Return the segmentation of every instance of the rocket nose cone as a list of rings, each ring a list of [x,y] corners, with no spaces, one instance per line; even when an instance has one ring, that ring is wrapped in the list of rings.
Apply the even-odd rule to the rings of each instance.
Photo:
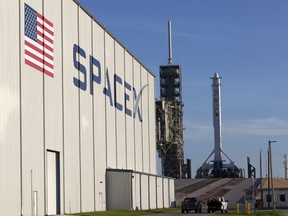
[[[214,76],[214,78],[219,78],[219,74],[217,73],[215,73]]]

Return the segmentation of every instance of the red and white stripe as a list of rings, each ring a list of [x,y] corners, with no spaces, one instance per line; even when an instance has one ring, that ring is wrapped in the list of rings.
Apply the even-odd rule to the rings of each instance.
[[[44,17],[37,13],[37,43],[33,40],[26,36],[25,37],[25,63],[38,70],[52,77],[54,77],[54,50],[53,46],[54,42],[54,30],[53,23],[52,23]]]

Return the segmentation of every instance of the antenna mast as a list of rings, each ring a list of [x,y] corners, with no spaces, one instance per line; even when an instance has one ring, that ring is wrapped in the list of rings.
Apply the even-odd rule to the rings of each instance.
[[[171,21],[168,21],[168,43],[169,51],[168,64],[171,65],[173,64],[172,59],[172,40],[171,25]]]

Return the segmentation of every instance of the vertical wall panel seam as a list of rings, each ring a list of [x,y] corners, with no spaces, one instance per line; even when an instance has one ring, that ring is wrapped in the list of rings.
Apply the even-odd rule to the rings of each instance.
[[[63,17],[63,0],[61,0],[61,67],[62,85],[62,153],[63,169],[62,173],[63,177],[63,190],[62,188],[63,196],[63,203],[62,201],[63,207],[63,211],[62,211],[65,215],[65,131],[65,125],[64,120],[65,122],[64,115],[65,115],[64,110],[64,74],[63,69],[64,71],[63,62],[63,55],[64,51],[63,50]],[[60,213],[61,211],[61,205],[60,207]],[[60,194],[60,198],[61,200],[61,196]],[[61,154],[60,155],[61,157]],[[61,166],[60,167],[61,169]]]
[[[93,183],[94,191],[93,189],[94,201],[93,203],[94,207],[94,211],[96,211],[96,179],[95,174],[96,176],[95,167],[95,132],[95,114],[94,116],[95,108],[94,110],[95,106],[94,94],[92,94],[92,136],[93,154]],[[93,40],[94,36],[93,31],[93,20],[91,17],[91,38],[92,56],[94,56],[94,45]],[[90,82],[92,82],[93,83],[91,79],[92,74],[90,72]],[[92,83],[92,89],[94,89],[94,85]],[[90,62],[90,59],[89,60]]]
[[[139,182],[140,194],[139,193],[140,203],[140,210],[143,210],[142,203],[143,199],[142,201],[142,174],[139,174],[139,180],[140,178]],[[141,73],[140,74],[141,76]]]
[[[80,88],[78,88],[78,124],[79,128],[78,130],[79,136],[78,140],[79,144],[79,167],[80,191],[80,212],[82,212],[82,172],[81,165],[82,163],[81,158],[82,160],[81,153],[81,108],[80,104],[81,104],[80,92]],[[78,46],[80,41],[79,23],[79,14],[80,6],[78,3],[77,8],[77,40]],[[80,55],[78,51],[78,62],[80,59]],[[79,75],[79,67],[78,70],[78,80],[80,76]]]
[[[168,199],[169,207],[171,202],[170,197],[170,180],[168,178]]]
[[[114,86],[114,93],[113,91],[114,95],[114,102],[113,100],[114,106],[115,118],[114,122],[115,122],[114,126],[115,130],[115,144],[116,152],[115,150],[116,156],[116,167],[115,167],[117,170],[118,166],[118,147],[117,149],[118,142],[117,131],[118,133],[117,128],[117,119],[118,121],[117,116],[118,118],[117,111],[115,101],[117,100],[116,97],[116,91],[115,78],[115,74],[117,74],[116,63],[116,47],[115,43],[116,43],[115,39],[113,40],[114,52],[114,68],[113,79],[114,81],[112,85]]]
[[[153,145],[154,152],[154,156],[155,160],[153,164],[154,164],[154,174],[157,173],[155,174],[163,175],[162,162],[162,158],[161,161],[161,173],[158,173],[158,164],[157,160],[160,160],[157,158],[158,154],[156,143],[157,142],[156,139],[156,109],[155,100],[156,96],[155,87],[155,79],[154,77],[152,82],[153,84],[153,94],[154,102],[152,112],[152,118],[153,118],[152,122],[154,122],[154,126],[151,126],[154,128],[154,132],[153,134],[154,136],[152,145]]]
[[[159,176],[155,177],[155,196],[156,204],[156,208],[158,208],[158,192],[157,181],[158,177]]]
[[[108,146],[107,137],[107,106],[106,101],[107,103],[107,97],[103,97],[106,99],[104,99],[105,103],[104,101],[105,113],[105,143],[106,159],[106,169],[108,165],[108,155],[107,144]],[[106,30],[104,30],[104,89],[106,86],[106,63],[107,65],[106,58]]]
[[[140,115],[142,111],[142,123],[140,120],[141,126],[141,140],[142,156],[142,167],[141,171],[144,172],[144,145],[143,138],[144,140],[143,135],[143,123],[144,125],[143,120],[144,116],[143,113],[144,115],[143,110],[143,97],[141,97],[141,110]],[[140,89],[141,89],[143,85],[142,84],[142,74],[143,68],[141,65],[140,70]]]
[[[47,204],[46,206],[47,199],[46,192],[47,194],[47,189],[46,172],[46,140],[45,142],[46,136],[46,129],[45,120],[46,116],[45,101],[45,75],[44,70],[42,76],[43,82],[42,91],[43,97],[42,101],[43,101],[43,137],[43,157],[44,167],[43,171],[44,177],[44,213],[45,215],[47,212]],[[45,17],[44,2],[43,0],[42,1],[42,11],[43,17]],[[44,66],[44,62],[45,56],[43,60],[43,64]],[[44,28],[42,33],[44,34]]]
[[[125,49],[123,49],[124,63],[124,109],[123,109],[125,113],[125,122],[124,120],[125,127],[124,125],[125,131],[125,142],[124,140],[125,144],[125,168],[128,169],[128,162],[127,145],[127,123],[126,106],[126,101],[125,96],[126,90],[125,86],[126,78],[126,54]]]
[[[133,135],[134,141],[133,146],[134,144],[134,169],[135,171],[137,166],[136,164],[137,160],[136,162],[136,140],[135,136],[136,138],[135,134],[136,136],[135,131],[135,120],[134,115],[132,112],[133,125],[133,129],[134,137]],[[134,75],[135,65],[135,61],[133,57],[132,62],[132,78],[133,86],[135,86]],[[134,89],[132,94],[134,95],[132,96],[133,100],[132,98],[133,104],[133,111],[134,109],[134,105],[135,107],[134,101],[135,103],[134,94],[135,94],[134,91]]]
[[[104,104],[105,126],[105,143],[105,158],[106,162],[105,167],[105,175],[106,173],[106,169],[108,164],[107,153],[108,155],[107,146],[107,106],[106,101],[107,103],[107,99],[108,98],[104,97]],[[104,76],[104,87],[106,87],[106,55],[106,32],[105,28],[103,33],[104,43],[104,68],[103,72]],[[105,192],[106,208],[107,206],[107,197]],[[107,186],[105,181],[105,189],[107,192]],[[102,206],[103,201],[103,199],[101,204]]]
[[[148,185],[147,189],[148,193],[148,209],[151,209],[151,203],[150,205],[151,200],[151,196],[150,189],[151,185],[150,187],[150,180],[151,176],[149,174],[148,176]]]
[[[164,200],[165,202],[164,197],[164,176],[162,179],[162,204],[164,209],[165,204]]]
[[[151,146],[150,133],[150,120],[151,116],[149,110],[150,100],[150,96],[149,98],[151,89],[149,78],[149,74],[147,72],[146,76],[147,74],[147,84],[149,85],[148,89],[147,100],[147,109],[148,119],[147,117],[148,121],[148,129],[147,133],[148,137],[148,153],[149,157],[148,155],[149,165],[149,173],[151,173],[151,148],[150,144]],[[149,208],[150,210],[150,207]]]
[[[22,49],[21,42],[22,37],[21,30],[21,0],[18,1],[19,5],[18,7],[19,11],[19,41],[18,39],[19,45],[19,91],[20,115],[19,114],[20,120],[19,124],[20,128],[19,127],[20,131],[20,154],[20,188],[21,206],[21,210],[20,214],[23,215],[23,165],[22,167],[23,159],[23,154],[22,149],[23,145],[22,132],[23,134],[22,127],[22,69],[22,62],[21,47]]]
[[[129,179],[130,183],[130,191],[131,189],[130,196],[131,196],[130,201],[131,202],[130,205],[130,210],[133,210],[133,180],[132,182],[133,170],[130,175],[130,181]]]
[[[147,121],[145,123],[144,118],[144,114],[145,114],[146,118],[145,120],[148,120],[147,114],[148,110],[144,113],[144,105],[145,107],[146,103],[144,104],[145,100],[147,102],[145,98],[145,92],[141,99],[141,103],[142,121],[141,126],[142,136],[141,134],[142,140],[142,162],[143,160],[142,167],[142,172],[148,172],[145,169],[146,165],[144,165],[144,161],[146,163],[147,158],[146,156],[146,152],[145,152],[148,148],[146,150],[146,147],[147,143],[145,143],[144,138],[146,135],[146,141],[147,139],[147,133],[144,134],[146,126],[148,123]],[[141,88],[147,84],[148,83],[144,83],[144,80],[142,78],[142,73],[144,77],[144,74],[148,71],[144,70],[144,67],[141,67]],[[150,89],[145,90],[147,91]],[[147,87],[149,88],[149,86]],[[145,161],[144,159],[145,157]],[[149,157],[148,158],[149,160]]]

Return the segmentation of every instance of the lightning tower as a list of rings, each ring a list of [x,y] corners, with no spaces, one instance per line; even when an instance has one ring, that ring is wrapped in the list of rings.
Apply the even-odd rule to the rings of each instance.
[[[215,73],[213,77],[211,77],[212,81],[212,103],[213,107],[212,112],[213,116],[214,138],[214,149],[202,165],[197,171],[196,178],[205,178],[210,177],[219,178],[232,177],[232,178],[236,177],[240,177],[242,176],[241,172],[231,159],[225,154],[222,148],[222,134],[221,129],[222,131],[221,122],[221,90],[220,92],[221,85],[220,81],[221,77],[219,77],[218,73]],[[222,157],[222,153],[229,161],[229,163],[224,163],[225,161]],[[209,164],[209,160],[214,153],[214,160],[211,160]]]
[[[162,165],[162,175],[177,178],[181,178],[185,175],[191,176],[191,169],[190,160],[187,160],[188,165],[184,165],[183,156],[184,156],[183,145],[183,114],[182,91],[182,82],[181,65],[174,65],[172,61],[172,50],[171,27],[171,20],[168,23],[168,40],[169,52],[168,65],[160,66],[160,100],[156,100],[156,122],[157,148]],[[185,166],[187,173],[183,172]]]

